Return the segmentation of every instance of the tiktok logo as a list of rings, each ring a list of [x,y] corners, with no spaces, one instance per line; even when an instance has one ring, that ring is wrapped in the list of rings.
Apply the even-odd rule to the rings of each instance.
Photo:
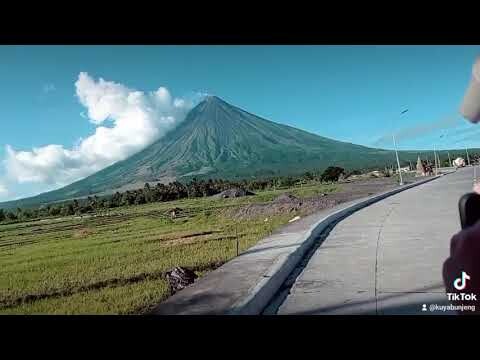
[[[470,280],[470,277],[466,272],[462,271],[461,277],[454,280],[453,284],[456,290],[461,290],[465,289],[467,284],[466,280]]]

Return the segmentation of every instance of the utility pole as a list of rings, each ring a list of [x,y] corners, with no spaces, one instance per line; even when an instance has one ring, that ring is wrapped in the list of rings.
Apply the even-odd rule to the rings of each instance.
[[[449,152],[447,151],[448,156],[449,160],[449,167],[453,166],[452,165],[452,164]]]
[[[437,160],[436,152],[435,143],[434,146],[434,153],[435,169],[435,175],[438,175],[438,171]]]
[[[400,179],[400,186],[403,185],[403,180],[401,172],[400,164],[398,154],[395,138],[395,136],[393,133],[392,135],[395,151],[396,157],[398,168]]]
[[[468,164],[470,167],[470,161],[467,147],[465,147],[467,158]]]
[[[403,184],[403,180],[400,165],[398,154],[394,131],[392,132],[392,136],[395,152],[398,169],[400,181],[399,185],[402,186]],[[409,111],[409,109],[405,109],[400,113],[400,117],[401,116],[407,112]]]

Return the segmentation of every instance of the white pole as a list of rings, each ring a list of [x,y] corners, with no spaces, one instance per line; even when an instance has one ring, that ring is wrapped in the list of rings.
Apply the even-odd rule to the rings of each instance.
[[[435,145],[434,143],[434,152],[435,168],[435,175],[439,175],[438,174],[437,159]]]
[[[451,168],[452,164],[451,159],[449,153],[450,152],[447,152],[449,160],[449,165]]]
[[[403,180],[401,172],[399,160],[397,148],[394,134],[392,134],[393,141],[395,150],[396,157],[398,168],[400,179],[400,184],[398,185],[403,185]]]
[[[468,164],[470,167],[470,161],[467,147],[465,147],[467,158]]]

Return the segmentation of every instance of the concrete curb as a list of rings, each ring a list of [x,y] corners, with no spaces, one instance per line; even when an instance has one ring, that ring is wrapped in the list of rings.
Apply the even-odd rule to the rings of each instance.
[[[237,301],[227,313],[229,315],[260,315],[264,309],[275,295],[281,286],[310,249],[311,249],[320,234],[333,223],[342,219],[350,215],[359,210],[388,197],[409,189],[429,182],[439,178],[447,174],[440,174],[438,176],[403,186],[399,188],[366,198],[361,199],[323,218],[310,227],[302,243],[293,253],[280,256],[277,260],[264,274],[262,279],[254,286],[248,290],[247,296]]]

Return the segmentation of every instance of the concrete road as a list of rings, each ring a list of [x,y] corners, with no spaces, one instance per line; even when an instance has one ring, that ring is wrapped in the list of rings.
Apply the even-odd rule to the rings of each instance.
[[[429,310],[431,304],[443,305],[447,304],[441,272],[443,261],[448,257],[450,237],[460,229],[458,201],[463,194],[472,191],[474,168],[464,168],[435,180],[392,196],[356,212],[336,225],[323,243],[313,255],[291,289],[290,293],[279,308],[277,314],[424,314],[428,315],[453,314],[448,312]],[[427,311],[421,311],[425,303]]]

